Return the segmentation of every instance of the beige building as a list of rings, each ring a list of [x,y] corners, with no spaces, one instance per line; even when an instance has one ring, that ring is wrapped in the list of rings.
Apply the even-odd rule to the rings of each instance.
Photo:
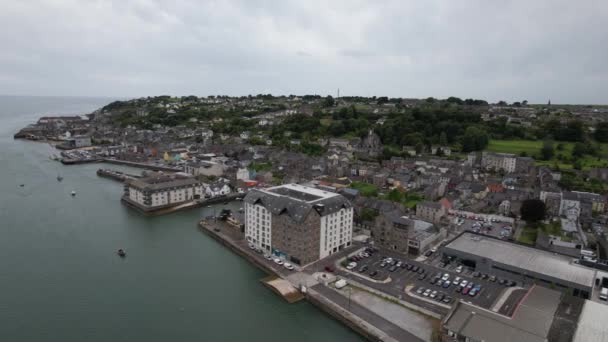
[[[422,220],[434,223],[439,223],[447,214],[446,208],[442,206],[439,202],[424,201],[417,204],[416,209],[416,216]]]

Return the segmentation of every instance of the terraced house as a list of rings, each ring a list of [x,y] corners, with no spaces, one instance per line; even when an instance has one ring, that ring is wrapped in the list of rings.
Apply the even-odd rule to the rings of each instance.
[[[249,192],[244,199],[245,205],[245,236],[248,241],[268,253],[283,257],[298,265],[305,265],[335,253],[350,245],[352,240],[353,214],[353,208],[350,202],[342,195],[296,184],[288,184],[264,189],[255,189]]]

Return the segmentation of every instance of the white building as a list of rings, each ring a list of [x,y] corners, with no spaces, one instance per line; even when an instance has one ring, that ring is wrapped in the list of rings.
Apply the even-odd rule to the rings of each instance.
[[[298,265],[305,265],[335,253],[350,245],[352,240],[353,216],[353,208],[349,201],[341,195],[334,193],[296,184],[288,184],[262,190],[256,189],[249,192],[245,198],[245,236],[249,242],[268,253],[283,257]]]
[[[123,200],[135,206],[144,211],[149,211],[177,205],[199,199],[203,197],[204,193],[205,184],[197,180],[193,177],[184,173],[177,173],[172,175],[168,175],[160,173],[155,173],[144,178],[136,179],[132,179],[125,182]]]

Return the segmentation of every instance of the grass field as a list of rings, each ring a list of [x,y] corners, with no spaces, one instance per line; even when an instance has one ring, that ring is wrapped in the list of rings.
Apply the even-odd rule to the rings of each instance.
[[[524,152],[529,156],[535,158],[537,165],[545,165],[553,167],[557,164],[560,169],[573,169],[572,163],[567,162],[560,160],[559,155],[569,158],[575,143],[569,142],[561,142],[563,149],[558,151],[557,146],[560,142],[554,143],[555,153],[553,159],[546,161],[539,160],[540,150],[543,144],[543,141],[523,140],[490,140],[486,150],[489,151],[503,153],[511,153],[520,155]],[[585,156],[580,159],[584,169],[588,169],[594,167],[604,167],[608,166],[608,144],[600,144],[602,157]]]

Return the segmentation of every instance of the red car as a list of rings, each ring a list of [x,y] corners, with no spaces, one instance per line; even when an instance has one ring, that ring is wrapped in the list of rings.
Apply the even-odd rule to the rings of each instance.
[[[332,273],[334,272],[334,269],[330,266],[325,266],[325,271]]]

